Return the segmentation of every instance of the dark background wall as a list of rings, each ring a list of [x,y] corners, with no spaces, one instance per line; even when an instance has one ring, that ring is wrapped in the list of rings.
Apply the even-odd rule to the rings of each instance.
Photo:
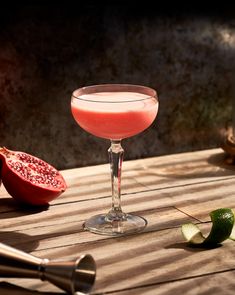
[[[46,4],[42,1],[29,2],[25,1],[15,4],[10,2],[1,5],[0,12],[0,131],[1,145],[14,150],[22,150],[42,158],[60,169],[107,162],[108,141],[90,135],[78,127],[72,117],[70,109],[71,91],[82,86],[103,83],[129,83],[146,85],[157,89],[160,101],[160,107],[157,119],[149,129],[141,134],[122,142],[126,152],[125,159],[131,159],[178,152],[195,150],[220,146],[225,131],[231,123],[232,103],[231,89],[235,81],[233,73],[235,66],[235,14],[231,8],[206,9],[188,9],[184,7],[160,7],[144,1],[138,4],[128,1],[85,1],[76,5],[70,1]]]

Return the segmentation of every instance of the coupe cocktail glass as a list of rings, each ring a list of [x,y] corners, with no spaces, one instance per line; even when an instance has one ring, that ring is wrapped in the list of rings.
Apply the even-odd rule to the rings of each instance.
[[[84,226],[85,229],[95,233],[116,236],[138,232],[145,228],[147,221],[140,216],[124,213],[121,208],[121,170],[124,150],[121,145],[121,140],[135,135],[141,132],[150,126],[156,117],[158,110],[158,100],[156,90],[145,86],[124,84],[105,84],[103,85],[96,85],[79,88],[73,92],[71,100],[71,108],[73,116],[77,123],[85,130],[95,136],[111,140],[111,145],[108,151],[110,160],[111,172],[112,206],[108,213],[96,215],[85,221]]]

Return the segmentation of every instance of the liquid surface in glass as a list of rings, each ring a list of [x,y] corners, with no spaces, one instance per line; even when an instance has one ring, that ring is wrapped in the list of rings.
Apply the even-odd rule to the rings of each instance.
[[[116,140],[126,138],[138,134],[150,126],[154,120],[157,114],[158,106],[156,107],[156,99],[145,94],[134,92],[98,92],[96,93],[79,95],[81,96],[72,100],[71,107],[74,118],[81,127],[93,135],[104,138]]]

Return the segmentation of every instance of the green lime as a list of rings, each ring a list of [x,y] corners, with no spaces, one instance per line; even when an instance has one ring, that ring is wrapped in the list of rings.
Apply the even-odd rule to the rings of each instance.
[[[210,213],[210,217],[212,222],[212,227],[210,232],[208,236],[204,237],[197,225],[191,223],[185,224],[181,228],[183,235],[187,241],[191,244],[203,246],[214,246],[219,244],[229,238],[235,240],[235,230],[233,230],[234,222],[234,214],[232,209],[228,208],[221,208],[216,210],[215,210]]]
[[[218,244],[229,238],[232,232],[233,227],[234,223],[234,214],[232,210],[228,208],[222,208],[211,212],[210,215],[212,222],[212,227],[210,233],[206,239],[205,239],[204,243],[211,244]]]

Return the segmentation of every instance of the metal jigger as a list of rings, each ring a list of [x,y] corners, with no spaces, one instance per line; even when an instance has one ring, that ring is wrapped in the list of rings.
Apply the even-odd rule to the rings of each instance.
[[[96,266],[93,258],[90,254],[83,255],[72,261],[51,261],[48,259],[41,259],[1,243],[0,244],[0,277],[29,278],[39,278],[43,281],[45,280],[49,282],[71,294],[75,293],[80,294],[88,293],[92,288],[94,284],[96,275]]]

